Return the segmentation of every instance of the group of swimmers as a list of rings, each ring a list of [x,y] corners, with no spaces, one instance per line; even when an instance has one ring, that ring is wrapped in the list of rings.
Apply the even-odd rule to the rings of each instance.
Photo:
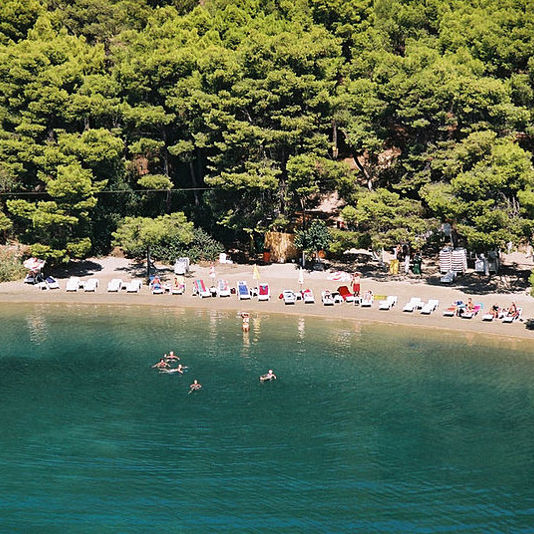
[[[169,354],[165,354],[157,363],[152,366],[152,368],[157,369],[161,372],[166,373],[179,373],[183,375],[184,371],[188,367],[181,364],[179,364],[175,367],[171,366],[180,360],[179,356],[175,355],[173,351],[170,351]],[[268,372],[259,377],[259,381],[262,382],[276,380],[277,378],[272,369],[269,369]],[[190,388],[188,394],[199,390],[203,387],[195,378],[193,382],[189,387]]]
[[[163,373],[178,373],[183,375],[185,370],[189,367],[183,365],[179,363],[176,367],[172,367],[175,363],[179,362],[180,358],[179,356],[175,355],[173,351],[170,351],[169,354],[165,354],[159,361],[151,367],[157,369]],[[195,379],[191,385],[190,383],[190,388],[189,393],[200,390],[203,386]]]

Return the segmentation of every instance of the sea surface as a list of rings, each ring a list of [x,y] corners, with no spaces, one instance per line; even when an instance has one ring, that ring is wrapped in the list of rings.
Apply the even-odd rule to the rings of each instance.
[[[252,316],[250,333],[243,334],[236,314],[206,310],[103,306],[1,305],[0,318],[0,532],[56,533],[243,532],[309,533],[380,532],[424,533],[445,532],[534,532],[534,345],[530,342],[394,326],[279,315]],[[184,376],[161,374],[150,367],[167,351],[174,350],[189,369]],[[261,385],[257,378],[271,368],[279,380]],[[189,396],[189,385],[196,377],[204,388]]]

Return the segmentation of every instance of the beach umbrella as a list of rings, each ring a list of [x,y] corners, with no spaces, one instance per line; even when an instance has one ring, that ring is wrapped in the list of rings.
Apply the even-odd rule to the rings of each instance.
[[[28,270],[36,272],[42,269],[46,263],[45,260],[41,260],[34,257],[33,257],[24,261],[23,266]]]
[[[256,264],[254,264],[253,271],[253,279],[259,281],[260,279],[260,274],[258,268]]]

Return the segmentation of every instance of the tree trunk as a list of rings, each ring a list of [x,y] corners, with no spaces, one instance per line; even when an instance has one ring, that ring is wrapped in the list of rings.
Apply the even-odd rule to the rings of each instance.
[[[335,120],[332,120],[332,153],[333,159],[337,160],[338,155],[337,136],[337,124]]]
[[[147,273],[146,278],[147,276],[147,282],[151,281],[150,280],[150,265],[151,261],[150,252],[150,246],[147,246],[146,252],[147,268]]]
[[[372,178],[367,171],[363,165],[359,162],[358,157],[358,153],[353,147],[348,138],[348,136],[345,131],[342,130],[346,143],[351,149],[355,163],[358,168],[365,178],[367,182],[367,186],[369,191],[373,191],[373,185]]]
[[[198,190],[197,192],[198,183],[195,172],[193,160],[189,160],[189,165],[191,180],[194,190],[193,192],[195,205],[198,206],[200,202],[199,201]]]

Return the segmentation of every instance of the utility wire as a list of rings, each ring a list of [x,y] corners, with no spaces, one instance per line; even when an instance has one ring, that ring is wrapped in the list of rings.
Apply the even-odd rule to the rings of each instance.
[[[116,190],[103,190],[98,192],[94,192],[93,195],[106,194],[121,194],[139,192],[177,192],[198,191],[202,191],[212,189],[208,187],[197,187],[195,188],[183,188],[161,189],[138,189]],[[38,196],[43,195],[52,196],[46,191],[22,191],[18,192],[0,192],[0,196],[9,196],[13,195],[20,196]]]

